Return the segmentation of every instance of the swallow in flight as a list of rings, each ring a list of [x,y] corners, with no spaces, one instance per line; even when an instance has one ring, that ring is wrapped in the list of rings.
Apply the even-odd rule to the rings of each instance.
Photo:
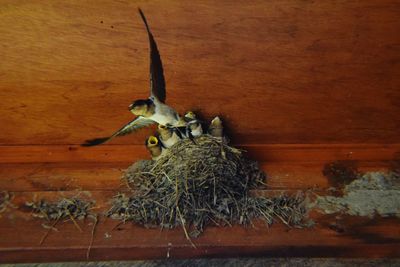
[[[150,97],[147,99],[142,99],[134,101],[129,107],[129,110],[138,117],[128,123],[113,134],[110,137],[98,138],[86,141],[82,146],[93,146],[102,144],[118,136],[122,136],[136,131],[144,127],[157,123],[172,128],[181,126],[185,126],[185,122],[174,109],[165,104],[166,96],[166,89],[161,58],[156,43],[148,25],[147,21],[142,11],[139,9],[140,15],[145,25],[148,35],[150,47]]]

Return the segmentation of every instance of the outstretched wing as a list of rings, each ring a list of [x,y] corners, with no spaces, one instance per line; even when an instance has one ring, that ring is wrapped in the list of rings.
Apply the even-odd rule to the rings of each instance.
[[[166,89],[162,63],[158,49],[156,43],[148,25],[147,21],[141,9],[139,7],[139,12],[142,18],[147,30],[149,38],[150,48],[150,81],[151,95],[155,97],[160,101],[164,103],[166,99]]]
[[[92,139],[91,140],[87,140],[81,145],[84,146],[93,146],[97,145],[102,144],[114,138],[114,137],[121,136],[128,134],[137,130],[155,123],[154,121],[147,119],[143,117],[139,116],[124,126],[112,135],[108,137]]]

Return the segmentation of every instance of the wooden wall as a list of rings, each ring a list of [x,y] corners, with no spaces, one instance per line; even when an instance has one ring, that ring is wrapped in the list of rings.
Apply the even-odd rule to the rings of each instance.
[[[76,147],[86,139],[108,135],[133,118],[127,107],[135,99],[148,97],[149,55],[147,36],[137,11],[139,5],[145,13],[158,43],[164,64],[168,90],[167,102],[182,113],[188,110],[200,111],[207,120],[219,113],[227,120],[235,142],[249,152],[248,156],[257,160],[268,175],[267,186],[251,193],[268,196],[299,191],[323,195],[330,194],[333,185],[322,173],[325,164],[339,160],[353,160],[362,172],[395,169],[394,159],[400,159],[400,0],[338,0],[186,1],[164,0],[153,1],[53,0],[0,0],[0,192],[10,192],[13,205],[0,211],[0,262],[49,262],[89,260],[123,260],[156,258],[225,257],[229,256],[398,257],[400,249],[399,221],[394,218],[360,218],[309,213],[316,225],[306,229],[290,229],[280,223],[269,228],[256,224],[256,228],[228,227],[211,227],[195,241],[196,249],[187,241],[182,229],[160,231],[131,224],[117,225],[101,216],[96,227],[88,221],[80,222],[83,232],[78,231],[72,222],[58,223],[59,232],[45,230],[41,221],[33,217],[23,204],[34,199],[54,200],[67,196],[77,196],[78,191],[96,201],[96,212],[103,214],[108,210],[111,197],[125,189],[125,183],[121,183],[122,170],[138,159],[150,157],[143,144],[151,129],[114,140],[107,145],[92,148]],[[47,231],[45,242],[40,243]]]
[[[0,145],[55,144],[78,144],[89,138],[108,135],[132,118],[127,108],[131,101],[148,96],[148,46],[146,33],[136,9],[140,6],[144,10],[159,46],[164,65],[168,89],[167,101],[179,111],[198,110],[208,119],[217,114],[223,115],[229,122],[236,143],[395,143],[400,141],[400,2],[395,0],[333,1],[93,1],[30,1],[0,0]],[[112,144],[141,144],[150,130],[114,140]]]

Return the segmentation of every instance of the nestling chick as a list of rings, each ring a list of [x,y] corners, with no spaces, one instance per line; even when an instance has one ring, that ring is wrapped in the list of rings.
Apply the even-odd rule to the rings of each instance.
[[[216,137],[222,138],[224,133],[223,132],[223,128],[222,121],[217,115],[211,122],[210,126],[208,130],[208,133],[213,136]]]
[[[186,130],[186,135],[190,138],[199,136],[203,134],[203,131],[202,126],[200,122],[192,111],[188,111],[185,115],[184,118],[187,123]]]
[[[151,136],[146,140],[145,144],[152,157],[153,160],[157,160],[162,154],[163,150],[160,143],[158,138],[155,136]]]
[[[176,143],[181,139],[178,135],[176,131],[176,130],[170,128],[163,125],[159,125],[158,127],[158,131],[160,135],[159,138],[162,144],[165,148],[169,148]]]

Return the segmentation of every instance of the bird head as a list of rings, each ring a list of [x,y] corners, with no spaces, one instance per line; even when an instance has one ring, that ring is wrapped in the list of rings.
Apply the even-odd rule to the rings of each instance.
[[[184,116],[185,118],[193,120],[196,119],[196,116],[194,112],[190,111],[188,111]]]
[[[154,110],[154,103],[149,99],[145,99],[147,100],[137,100],[132,103],[129,107],[129,109],[134,115],[139,116],[144,116],[149,115],[149,116],[153,115],[148,113],[151,113],[151,110]]]
[[[168,130],[169,128],[167,126],[160,124],[159,123],[158,128],[160,131]]]
[[[162,149],[161,144],[156,136],[150,136],[146,141],[146,145],[147,149],[150,153],[153,160],[156,160],[162,153]]]
[[[224,134],[223,131],[223,129],[222,120],[217,116],[212,120],[210,125],[208,131],[211,135],[215,137],[222,138]]]
[[[218,116],[214,118],[211,122],[211,126],[217,127],[221,127],[222,125],[222,121]]]
[[[157,137],[155,136],[151,136],[147,138],[146,142],[146,146],[149,148],[155,147],[159,145],[159,141]]]
[[[161,140],[165,140],[169,139],[172,135],[172,133],[171,129],[166,126],[159,124],[158,127],[158,131],[160,135]]]

